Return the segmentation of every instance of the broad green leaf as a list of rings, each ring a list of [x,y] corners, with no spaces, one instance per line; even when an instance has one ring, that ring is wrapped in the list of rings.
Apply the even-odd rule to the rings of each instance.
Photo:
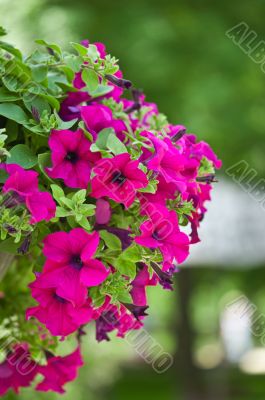
[[[106,150],[107,148],[107,141],[109,136],[114,133],[114,132],[113,128],[105,128],[98,133],[97,139],[95,143],[91,145],[91,150],[92,152],[96,152],[102,150]]]
[[[55,184],[51,184],[51,188],[54,199],[60,204],[61,204],[61,199],[65,197],[65,195],[63,189],[59,186]]]
[[[97,74],[96,73],[93,69],[85,68],[82,72],[82,78],[86,86],[85,91],[86,89],[89,93],[91,92],[93,93],[97,88],[99,83],[99,79]]]
[[[62,207],[58,206],[56,209],[56,217],[59,218],[66,217],[72,214],[71,213],[71,212],[67,210],[66,210]]]
[[[86,189],[83,189],[76,192],[72,198],[73,202],[76,203],[80,204],[84,202],[86,198]]]
[[[115,155],[121,154],[123,153],[127,153],[127,149],[125,145],[118,139],[116,135],[112,134],[108,136],[106,145],[109,150]]]
[[[84,46],[79,43],[71,42],[72,47],[82,56],[86,56],[88,51],[88,48]]]
[[[89,222],[88,221],[87,217],[83,216],[81,220],[78,222],[80,226],[81,226],[85,229],[87,230],[91,230],[91,226]]]
[[[99,235],[100,233],[101,240],[102,238],[108,248],[112,250],[117,250],[121,251],[121,242],[119,238],[115,235],[105,230],[100,230]]]
[[[38,160],[37,156],[33,153],[31,149],[29,148],[24,144],[19,144],[15,146],[10,150],[10,157],[6,160],[7,164],[17,164],[26,169],[27,169],[31,168],[37,164]]]
[[[10,102],[14,102],[20,99],[20,96],[14,93],[9,92],[6,88],[2,87],[0,89],[0,101],[1,103]]]
[[[20,124],[26,124],[28,121],[28,117],[25,113],[23,109],[17,105],[13,104],[5,103],[1,104],[0,105],[0,115],[1,115],[16,122]]]
[[[40,39],[35,40],[36,43],[46,47],[49,48],[50,48],[56,53],[61,56],[62,55],[62,51],[60,47],[56,44],[52,43],[49,43],[44,40]]]
[[[109,93],[114,90],[113,86],[107,85],[99,84],[96,90],[92,92],[90,92],[90,95],[94,98],[100,97]]]
[[[32,75],[33,79],[37,82],[41,82],[46,78],[48,71],[48,69],[47,65],[35,65],[31,66]]]
[[[134,262],[127,259],[125,258],[119,257],[115,260],[114,265],[114,267],[123,275],[128,276],[131,280],[135,278],[136,274],[136,265]]]

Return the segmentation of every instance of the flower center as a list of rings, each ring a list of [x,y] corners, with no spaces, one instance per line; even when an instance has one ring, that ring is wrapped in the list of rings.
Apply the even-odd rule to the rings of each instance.
[[[54,293],[53,297],[59,302],[63,304],[66,303],[66,300],[63,298],[59,296],[55,293]]]
[[[69,152],[68,152],[65,158],[65,160],[67,160],[74,164],[75,163],[77,162],[79,158],[77,153],[72,151],[71,151]]]
[[[126,177],[119,171],[115,171],[112,175],[111,179],[111,183],[117,183],[121,185],[126,181]]]
[[[158,241],[161,240],[160,237],[160,236],[157,230],[155,230],[152,234],[152,238],[153,238]]]
[[[76,255],[71,258],[71,266],[76,269],[79,270],[83,267],[83,263],[79,255]]]

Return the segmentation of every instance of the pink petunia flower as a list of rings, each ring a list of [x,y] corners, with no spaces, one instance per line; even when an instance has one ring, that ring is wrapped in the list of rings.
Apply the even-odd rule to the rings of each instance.
[[[124,136],[123,131],[127,130],[126,126],[122,120],[114,119],[110,108],[104,105],[100,104],[92,104],[94,105],[82,106],[80,107],[81,113],[81,117],[85,123],[88,130],[92,135],[95,140],[98,133],[102,130],[106,128],[113,128],[117,135],[119,139],[124,140]]]
[[[42,278],[40,282],[42,287],[56,286],[56,294],[65,299],[72,302],[73,305],[81,305],[87,297],[87,292],[86,288],[99,285],[107,278],[109,272],[101,261],[93,258],[99,243],[99,236],[98,232],[88,233],[82,228],[75,228],[68,233],[64,232],[56,232],[48,235],[44,240],[44,246],[43,253],[48,259],[44,266]]]
[[[131,283],[132,287],[130,294],[131,294],[133,300],[133,304],[137,306],[146,306],[147,304],[146,289],[147,286],[155,285],[155,284],[154,280],[150,278],[150,273],[149,275],[148,267],[145,265],[141,265],[141,268],[137,274],[135,278]]]
[[[41,192],[38,188],[38,173],[30,170],[25,170],[18,165],[12,164],[8,165],[1,165],[0,168],[4,168],[9,175],[3,186],[3,192],[17,193],[17,197],[14,199],[15,203],[25,203],[31,214],[30,223],[34,224],[43,220],[48,221],[55,216],[56,208],[56,204],[53,199],[51,194],[48,192]],[[8,205],[13,206],[11,198]]]
[[[96,214],[95,212],[96,222],[98,224],[108,224],[109,220],[110,222],[111,214],[111,208],[109,202],[103,199],[98,199],[96,202]]]
[[[47,172],[50,177],[56,179],[56,178],[63,179],[66,185],[72,188],[82,188],[86,189],[89,182],[91,169],[94,164],[100,157],[99,153],[94,153],[90,151],[90,143],[86,138],[82,130],[78,129],[77,131],[61,130],[62,131],[53,130],[49,139],[49,146],[52,152],[51,156],[52,160],[52,168],[47,168]]]
[[[65,393],[63,386],[67,383],[74,380],[77,376],[79,367],[83,366],[83,362],[79,346],[73,353],[63,357],[57,356],[49,355],[47,359],[47,365],[41,366],[38,367],[38,373],[42,374],[44,378],[42,382],[37,385],[36,390],[46,392],[50,390],[61,394]]]
[[[138,189],[146,187],[148,184],[147,178],[144,172],[139,169],[139,161],[133,161],[128,153],[123,153],[112,158],[101,160],[97,162],[93,171],[95,175],[92,179],[91,183],[92,191],[90,195],[95,198],[108,197],[119,203],[123,203],[127,209],[134,201]]]
[[[28,345],[23,343],[18,345],[14,346],[13,350],[9,352],[4,361],[0,365],[0,395],[2,396],[10,389],[14,389],[12,390],[18,395],[20,387],[28,387],[31,383],[35,377],[37,373],[37,365],[31,358],[28,349]]]
[[[142,246],[155,249],[156,248],[160,249],[163,255],[164,261],[172,262],[175,257],[178,263],[182,263],[187,257],[189,253],[189,240],[188,236],[179,230],[178,221],[175,211],[170,211],[165,207],[157,205],[151,212],[147,209],[148,220],[144,222],[140,225],[141,235],[136,237],[135,238],[135,242]]]
[[[76,331],[80,326],[89,322],[92,318],[93,314],[93,310],[88,299],[81,307],[74,307],[71,302],[57,295],[56,291],[56,287],[48,287],[44,288],[41,281],[42,275],[40,275],[34,282],[29,285],[31,289],[32,297],[40,304],[37,306],[28,308],[26,312],[26,318],[34,317],[44,324],[53,336],[66,336]]]

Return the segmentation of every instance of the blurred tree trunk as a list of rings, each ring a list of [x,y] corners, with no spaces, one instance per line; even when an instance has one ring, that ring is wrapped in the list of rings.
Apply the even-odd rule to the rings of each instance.
[[[181,270],[176,276],[176,281],[178,289],[177,292],[177,300],[179,312],[179,318],[176,326],[177,332],[176,331],[177,340],[177,350],[175,358],[176,368],[175,368],[177,375],[176,379],[179,383],[182,390],[183,395],[182,400],[195,400],[206,399],[201,392],[200,382],[198,374],[198,370],[194,367],[192,354],[193,350],[194,335],[191,324],[190,315],[190,302],[193,289],[192,280],[192,269],[188,267]]]

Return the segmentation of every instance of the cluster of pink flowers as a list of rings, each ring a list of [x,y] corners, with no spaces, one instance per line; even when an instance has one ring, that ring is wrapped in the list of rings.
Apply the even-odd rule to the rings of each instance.
[[[38,187],[38,173],[30,170],[25,170],[17,164],[0,164],[0,169],[3,169],[9,175],[2,188],[3,193],[8,193],[10,194],[5,201],[4,205],[8,207],[13,207],[24,203],[31,215],[30,223],[35,224],[43,220],[48,221],[55,216],[56,204],[52,196],[49,192],[40,191]]]
[[[206,211],[205,202],[209,199],[215,170],[221,167],[221,163],[207,143],[201,141],[197,142],[195,135],[186,133],[185,126],[169,124],[159,112],[155,104],[146,102],[145,95],[131,87],[131,83],[123,79],[121,71],[107,77],[110,92],[96,99],[86,91],[81,72],[76,74],[72,90],[61,104],[60,117],[65,121],[78,120],[72,129],[52,130],[49,136],[47,149],[50,153],[51,161],[44,173],[65,195],[64,202],[47,192],[38,190],[37,172],[23,169],[17,165],[1,165],[8,175],[2,190],[13,194],[8,200],[25,204],[30,214],[32,224],[49,221],[50,232],[42,242],[42,251],[45,261],[42,270],[35,273],[37,279],[29,285],[35,304],[27,310],[26,317],[44,325],[51,335],[63,338],[74,333],[80,343],[86,325],[91,321],[95,321],[97,341],[110,340],[109,334],[114,330],[120,338],[130,330],[142,328],[146,315],[148,286],[160,285],[165,289],[172,289],[172,276],[177,270],[177,265],[185,261],[189,254],[190,245],[199,242],[198,229]],[[78,367],[82,365],[79,347],[71,356],[57,357],[47,352],[47,365],[38,365],[31,373],[21,376],[8,360],[20,351],[18,346],[0,366],[0,395],[10,387],[17,391],[20,386],[27,386],[39,372],[45,379],[37,385],[37,390],[52,390],[61,393],[63,384],[75,378]],[[85,218],[87,225],[79,224],[81,218],[72,201],[80,191],[85,191],[86,209],[92,205],[95,209],[94,214]],[[96,43],[99,57],[104,60],[106,56],[104,45]],[[133,100],[122,98],[123,91],[130,88]],[[63,210],[63,205],[71,207],[71,212]],[[188,225],[184,232],[182,225]],[[88,42],[82,44],[89,47]]]
[[[17,395],[20,388],[29,386],[34,380],[37,375],[42,375],[43,379],[35,388],[38,391],[43,391],[45,392],[51,390],[58,393],[63,394],[65,391],[63,387],[65,383],[72,381],[77,377],[78,370],[83,364],[79,345],[75,351],[68,355],[63,357],[59,356],[54,356],[47,352],[46,355],[46,364],[42,365],[35,362],[32,358],[26,343],[21,343],[23,344],[13,346],[6,358],[0,365],[0,396],[5,395],[8,390],[12,388]]]

